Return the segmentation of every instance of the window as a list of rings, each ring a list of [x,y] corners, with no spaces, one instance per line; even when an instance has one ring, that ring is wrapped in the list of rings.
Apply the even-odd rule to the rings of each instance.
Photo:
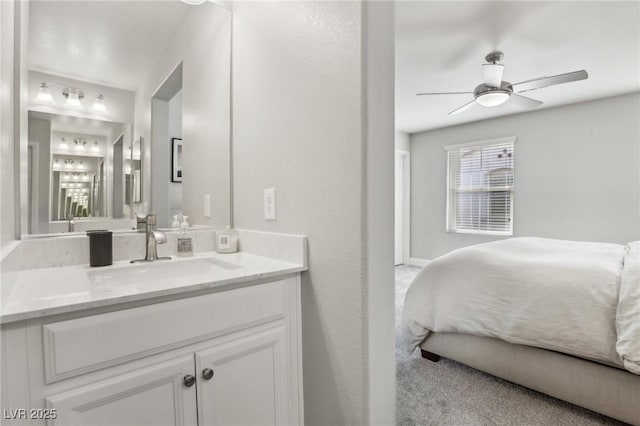
[[[514,154],[515,137],[511,137],[445,147],[448,154],[447,221],[447,232],[512,235],[513,222]]]

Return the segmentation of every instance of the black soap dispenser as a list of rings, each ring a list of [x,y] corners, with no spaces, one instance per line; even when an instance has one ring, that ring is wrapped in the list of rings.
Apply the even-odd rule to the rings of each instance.
[[[112,246],[112,231],[104,230],[90,230],[86,232],[90,241],[90,266],[92,267],[112,265],[113,261]]]

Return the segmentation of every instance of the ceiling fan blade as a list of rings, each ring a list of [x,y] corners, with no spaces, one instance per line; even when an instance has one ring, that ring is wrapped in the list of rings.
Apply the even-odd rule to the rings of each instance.
[[[549,77],[544,77],[523,82],[514,84],[512,86],[514,92],[520,93],[554,85],[587,79],[589,74],[584,70],[577,71]]]
[[[435,92],[431,93],[417,93],[416,96],[431,95],[443,95],[462,94],[473,94],[473,92]]]
[[[492,63],[494,64],[483,64],[482,67],[483,80],[485,85],[497,88],[501,87],[502,80],[504,68],[504,65],[498,64]]]
[[[509,102],[519,107],[526,108],[534,108],[542,104],[544,102],[527,97],[513,93],[512,92]]]
[[[476,100],[474,97],[474,99],[460,107],[448,113],[448,115],[452,115],[460,113],[468,109],[474,105],[475,103],[476,105]]]

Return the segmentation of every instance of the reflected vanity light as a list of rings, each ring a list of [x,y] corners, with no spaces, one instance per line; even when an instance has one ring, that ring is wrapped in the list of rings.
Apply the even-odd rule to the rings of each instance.
[[[75,140],[74,138],[74,143],[76,146],[76,150],[83,151],[85,150],[86,140],[85,140],[81,138],[76,138]]]
[[[61,141],[59,145],[58,144],[58,149],[63,150],[67,150],[69,149],[69,145],[67,143],[65,138],[64,137],[60,139],[62,140]]]
[[[93,151],[91,152],[100,152],[100,148],[99,148],[97,140],[94,143],[94,144],[91,150]]]
[[[96,98],[94,103],[92,107],[93,110],[100,113],[106,113],[107,111],[104,96],[100,93]]]
[[[78,108],[82,107],[81,101],[84,97],[83,92],[76,88],[71,87],[64,90],[62,95],[66,98],[65,105],[68,107],[74,108]]]
[[[64,86],[57,83],[45,82],[41,82],[35,102],[43,104],[53,105],[57,104],[51,93],[50,86],[59,86],[62,90],[62,94],[65,99],[64,105],[69,108],[78,109],[82,109],[84,106],[81,101],[85,98],[85,93],[90,92],[95,93],[96,97],[91,107],[91,111],[102,114],[106,114],[108,112],[105,100],[105,96],[101,93],[90,90]]]
[[[38,102],[48,104],[54,103],[54,101],[49,88],[46,83],[47,82],[43,82],[40,86],[38,93],[35,100]]]

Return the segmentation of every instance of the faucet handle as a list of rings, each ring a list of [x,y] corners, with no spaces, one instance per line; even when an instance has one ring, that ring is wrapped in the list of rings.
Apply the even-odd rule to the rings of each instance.
[[[145,221],[148,227],[151,229],[155,230],[156,228],[157,221],[157,217],[156,213],[148,213],[145,218]]]
[[[138,232],[145,232],[146,229],[147,217],[146,215],[142,216],[137,213],[135,213],[136,221],[136,228]]]

